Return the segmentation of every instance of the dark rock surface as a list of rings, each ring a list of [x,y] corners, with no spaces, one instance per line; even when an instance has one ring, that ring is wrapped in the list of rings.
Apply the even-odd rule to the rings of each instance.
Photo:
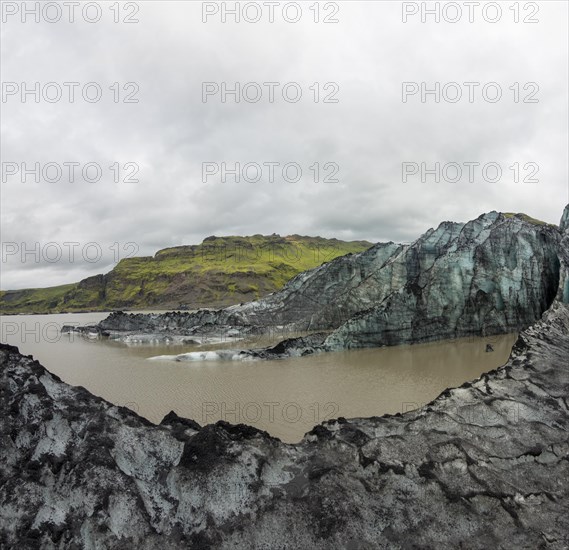
[[[560,275],[559,286],[557,295],[557,299],[565,303],[569,303],[569,204],[565,209],[560,224],[560,229],[562,237],[558,252],[560,264]]]
[[[569,228],[569,205],[567,205],[564,210],[559,226],[560,231],[563,232],[567,231]]]
[[[444,222],[435,230],[431,229],[409,246],[382,242],[362,253],[340,257],[315,269],[298,274],[283,289],[260,300],[215,311],[145,315],[113,314],[99,324],[102,331],[123,333],[127,331],[147,333],[196,334],[223,333],[237,329],[244,334],[259,333],[277,327],[292,331],[324,331],[329,333],[319,350],[325,351],[426,341],[476,335],[481,336],[519,331],[538,320],[559,293],[569,298],[569,275],[560,266],[560,243],[564,235],[558,228],[521,215],[507,215],[491,212],[465,224]],[[300,341],[297,354],[317,349]],[[566,209],[561,226],[566,229],[568,215]],[[566,291],[560,290],[560,280],[565,277]]]
[[[80,388],[69,386],[11,346],[0,346],[0,400],[2,404],[0,460],[0,548],[96,548],[337,549],[470,548],[563,549],[569,546],[569,305],[555,302],[540,321],[521,334],[506,365],[469,384],[442,393],[435,401],[416,411],[400,415],[347,420],[341,418],[318,425],[297,445],[287,445],[252,427],[221,422],[203,427],[170,413],[158,427],[124,408],[114,406]]]

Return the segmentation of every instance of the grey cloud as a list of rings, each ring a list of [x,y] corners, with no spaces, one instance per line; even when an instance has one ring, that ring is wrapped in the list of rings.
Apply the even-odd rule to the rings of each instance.
[[[2,104],[2,161],[97,161],[103,166],[130,161],[140,164],[139,183],[114,183],[108,171],[99,183],[2,183],[2,240],[11,242],[94,241],[106,249],[114,243],[137,242],[141,254],[152,254],[161,247],[199,242],[210,234],[300,233],[352,239],[408,241],[443,220],[465,221],[489,210],[522,211],[556,224],[568,199],[567,146],[567,3],[540,3],[540,24],[442,24],[401,23],[399,2],[340,2],[339,25],[314,25],[305,18],[299,24],[202,24],[199,2],[141,2],[138,25],[94,24],[21,24],[10,21],[3,26],[3,81],[99,81],[103,86],[131,81],[139,84],[139,104],[114,103],[109,91],[101,103],[22,103],[12,100]],[[540,103],[439,103],[401,102],[401,81],[498,81],[506,88],[514,82],[539,82]],[[201,103],[202,82],[298,81],[307,95],[313,82],[338,82],[340,89],[338,105],[311,102]],[[474,183],[401,181],[402,162],[497,161],[505,169],[504,181],[493,185],[478,178]],[[303,180],[294,184],[283,182],[201,182],[203,161],[228,162],[297,161],[303,168]],[[66,283],[113,267],[107,259],[96,264],[24,264],[13,260],[2,264],[2,289]],[[508,182],[508,165],[531,161],[540,164],[539,185]],[[340,167],[340,184],[314,183],[308,168],[315,162],[336,162]]]

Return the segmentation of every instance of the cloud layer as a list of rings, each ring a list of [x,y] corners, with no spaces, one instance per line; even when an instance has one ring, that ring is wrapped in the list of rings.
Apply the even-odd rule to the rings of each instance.
[[[301,3],[302,15],[297,24],[283,21],[281,4],[275,7],[275,22],[270,24],[266,5],[259,23],[221,21],[221,11],[202,22],[202,2],[138,2],[137,24],[114,23],[113,17],[126,18],[132,9],[124,3],[116,15],[103,1],[100,22],[88,23],[79,15],[74,22],[21,21],[20,14],[7,15],[2,27],[2,82],[20,86],[17,93],[2,98],[1,149],[4,173],[15,165],[78,162],[78,176],[72,184],[64,174],[55,182],[2,174],[2,289],[57,285],[110,269],[117,259],[131,252],[126,243],[135,242],[139,254],[152,254],[161,247],[200,242],[207,235],[293,233],[352,239],[409,241],[443,220],[465,221],[491,210],[523,212],[556,224],[568,198],[567,2],[539,2],[538,23],[514,23],[515,13],[504,4],[501,20],[491,24],[476,10],[471,24],[465,12],[458,23],[422,21],[419,13],[402,22],[402,2],[339,2],[336,14],[332,3],[319,3],[319,18],[336,17],[339,23],[314,23],[314,3]],[[258,182],[217,174],[202,180],[203,162],[227,165],[256,163],[264,169]],[[51,99],[58,90],[44,83],[78,82],[75,101],[21,99],[22,82],[32,89],[36,81]],[[452,182],[455,172],[449,167],[446,180],[418,174],[402,179],[402,162],[433,167],[457,162],[464,170],[462,181]],[[246,87],[249,99],[262,90],[258,103],[219,94],[202,99],[203,82],[212,83],[208,89]],[[428,94],[423,104],[419,92],[402,101],[402,82],[446,90],[438,103]],[[100,181],[86,182],[79,172],[89,162],[99,164],[103,172]],[[92,104],[81,97],[87,82],[97,82],[103,93],[101,100]],[[500,84],[503,99],[494,103],[482,97],[482,88],[491,81]],[[493,171],[484,176],[480,168],[491,161],[502,168],[502,180],[492,183]],[[100,245],[101,258],[86,262],[83,252],[92,241]],[[125,181],[127,162],[137,163],[137,182]],[[298,183],[282,177],[282,166],[293,162],[285,177],[294,179],[294,165],[302,169]],[[296,103],[282,99],[286,83],[290,98],[300,88],[303,97]],[[471,183],[463,163],[478,163]],[[51,241],[65,253],[54,263],[55,248],[45,248]],[[265,163],[277,162],[273,183]],[[70,263],[65,242],[77,243]],[[41,253],[21,256],[22,244]],[[459,83],[463,98],[453,103],[457,88],[449,82]],[[269,82],[274,82],[274,103],[268,101]],[[244,176],[255,180],[254,164]],[[526,181],[537,166],[536,182]],[[139,103],[123,103],[130,93]],[[485,89],[492,100],[495,85]],[[513,181],[517,162],[519,182]]]

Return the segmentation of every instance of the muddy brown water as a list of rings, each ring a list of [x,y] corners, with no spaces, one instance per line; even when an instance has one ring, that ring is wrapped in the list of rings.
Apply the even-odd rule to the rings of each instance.
[[[421,344],[348,351],[274,361],[211,361],[195,362],[151,361],[150,357],[201,350],[203,346],[141,345],[131,346],[107,340],[98,340],[59,334],[63,324],[92,324],[106,317],[106,313],[1,316],[1,340],[19,347],[22,353],[31,354],[49,370],[71,385],[79,385],[115,404],[129,407],[156,424],[170,411],[204,424],[223,419],[229,422],[251,424],[287,442],[296,442],[318,422],[340,416],[348,418],[372,416],[406,411],[428,403],[448,387],[455,387],[505,363],[516,338],[514,334],[488,338],[472,338]],[[495,351],[489,354],[484,349],[490,340]],[[240,347],[235,343],[221,347]]]

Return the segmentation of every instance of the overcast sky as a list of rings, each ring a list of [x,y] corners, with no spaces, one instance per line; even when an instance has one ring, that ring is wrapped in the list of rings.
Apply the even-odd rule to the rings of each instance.
[[[320,3],[318,24],[313,2],[302,2],[299,22],[285,22],[280,3],[271,22],[265,5],[257,23],[236,22],[231,14],[221,23],[221,10],[203,22],[203,9],[215,10],[211,2],[143,2],[122,4],[119,12],[112,12],[113,2],[100,2],[101,21],[86,23],[79,7],[72,24],[65,8],[59,23],[45,21],[58,15],[55,7],[40,16],[40,22],[4,11],[2,27],[2,143],[1,224],[3,248],[1,289],[12,289],[63,284],[111,269],[117,259],[137,249],[139,255],[149,255],[166,246],[199,243],[208,235],[297,234],[377,241],[410,241],[443,220],[466,221],[490,210],[522,212],[556,224],[568,199],[567,1],[519,2],[519,19],[538,20],[534,23],[514,22],[513,2],[500,2],[502,17],[494,23],[484,20],[498,17],[495,8],[475,8],[472,24],[465,5],[460,22],[445,22],[457,16],[456,7],[449,7],[439,23],[413,15],[402,21],[403,2],[355,1]],[[263,168],[259,181],[237,181],[230,175],[212,174],[203,183],[203,163],[258,164]],[[436,162],[463,165],[462,180],[454,182],[456,171],[451,167],[437,184],[432,175],[410,174],[404,183],[401,169],[404,162],[434,168]],[[35,163],[56,163],[63,169],[60,181],[35,181],[32,173],[21,182],[21,163],[32,169]],[[252,83],[246,89],[250,100],[261,89],[258,103],[214,93],[203,103],[203,83],[209,81],[208,90]],[[438,104],[429,94],[423,104],[420,92],[401,100],[404,81],[409,91],[457,82],[463,97],[454,103],[457,86],[447,86]],[[80,173],[86,163],[97,163],[103,169],[100,181],[86,182]],[[90,81],[102,86],[102,100],[91,103],[82,98],[83,91],[93,97],[96,87],[83,88]],[[31,93],[22,102],[21,83],[32,89],[40,82],[39,104]],[[489,166],[485,178],[480,167],[493,162],[502,167],[502,179],[492,183],[496,171]],[[74,182],[70,183],[65,162],[80,162]],[[138,165],[137,182],[127,181],[126,163]],[[303,172],[296,183],[294,164],[283,179],[282,166],[294,162]],[[79,82],[72,104],[64,82]],[[32,252],[21,259],[22,242],[29,250],[39,247],[39,262]],[[52,104],[58,86],[44,87],[47,82],[57,83],[64,95]],[[503,98],[493,103],[497,87],[483,85],[499,83]],[[267,162],[279,163],[270,182]],[[276,82],[272,104],[266,82]],[[466,163],[473,163],[474,181],[470,183]],[[116,183],[110,165],[121,166]],[[97,18],[96,6],[87,11],[86,18]],[[519,182],[514,182],[514,163],[519,163]],[[288,6],[285,17],[295,18],[295,8]],[[289,102],[281,94],[286,83],[297,83],[287,87]],[[245,15],[251,21],[256,15],[253,5]],[[122,102],[131,92],[138,103]],[[246,175],[252,180],[256,177],[253,164]],[[47,178],[58,178],[52,164]],[[292,103],[299,88],[303,97]],[[23,8],[12,1],[10,10]],[[323,23],[325,16],[338,23]],[[122,23],[128,17],[139,23]]]

